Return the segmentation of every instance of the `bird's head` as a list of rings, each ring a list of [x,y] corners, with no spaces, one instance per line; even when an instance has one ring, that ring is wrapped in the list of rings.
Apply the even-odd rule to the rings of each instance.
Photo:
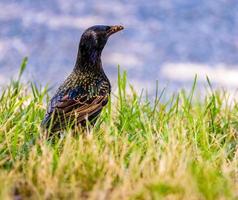
[[[79,46],[79,49],[82,55],[94,54],[94,52],[101,53],[109,37],[113,34],[124,29],[124,27],[119,25],[112,26],[100,25],[96,25],[89,28],[82,34]]]

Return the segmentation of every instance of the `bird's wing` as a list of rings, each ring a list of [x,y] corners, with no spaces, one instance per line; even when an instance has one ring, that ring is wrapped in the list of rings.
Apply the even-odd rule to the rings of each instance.
[[[53,129],[60,129],[60,128],[65,126],[66,123],[70,123],[74,118],[74,120],[76,119],[78,124],[86,119],[92,119],[96,117],[100,112],[102,109],[102,107],[106,105],[108,101],[108,95],[101,95],[89,97],[87,94],[80,92],[76,92],[72,93],[72,90],[64,95],[57,95],[53,97],[49,105],[47,113],[45,120],[48,127],[51,120],[52,114],[54,114]],[[76,117],[71,117],[74,116]]]
[[[90,117],[93,114],[102,109],[103,106],[105,106],[108,100],[108,96],[96,96],[89,98],[88,99],[86,95],[76,99],[72,99],[67,95],[66,95],[59,101],[55,108],[55,110],[59,113],[63,113],[65,118],[71,115],[73,111],[77,116],[78,121],[84,120],[86,117]]]

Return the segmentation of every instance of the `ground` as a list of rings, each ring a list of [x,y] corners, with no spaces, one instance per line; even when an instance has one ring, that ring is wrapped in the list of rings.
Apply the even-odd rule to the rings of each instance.
[[[229,101],[228,94],[224,91],[214,91],[209,81],[207,87],[207,94],[203,97],[196,96],[196,79],[189,93],[182,91],[164,99],[165,91],[159,91],[153,100],[147,99],[145,95],[138,95],[126,83],[126,75],[119,72],[118,81],[118,92],[112,95],[111,99],[94,128],[75,133],[69,129],[63,137],[46,140],[39,126],[44,115],[48,94],[47,87],[40,88],[31,83],[21,83],[20,77],[1,90],[0,103],[0,199],[238,199],[237,171],[238,163],[237,136],[238,130],[237,115],[238,103]]]

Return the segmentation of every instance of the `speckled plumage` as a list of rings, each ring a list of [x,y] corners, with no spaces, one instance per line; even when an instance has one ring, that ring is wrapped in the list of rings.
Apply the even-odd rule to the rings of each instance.
[[[84,32],[81,38],[76,62],[75,66],[72,72],[64,82],[58,89],[50,101],[48,107],[45,117],[40,125],[46,129],[50,129],[51,132],[62,130],[70,123],[79,124],[84,125],[86,118],[90,121],[95,120],[100,113],[102,109],[107,103],[111,90],[111,86],[109,81],[103,70],[101,60],[101,53],[110,35],[123,29],[123,26],[105,26],[100,25],[91,27]]]

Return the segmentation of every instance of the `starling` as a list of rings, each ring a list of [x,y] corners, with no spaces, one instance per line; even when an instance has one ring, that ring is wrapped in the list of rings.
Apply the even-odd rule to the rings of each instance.
[[[116,25],[116,26],[97,25],[89,28],[83,33],[80,40],[77,58],[75,66],[72,72],[58,89],[50,101],[44,118],[40,126],[52,132],[56,132],[65,129],[68,124],[84,125],[87,120],[93,123],[103,108],[107,103],[111,90],[111,86],[109,81],[103,70],[101,59],[101,54],[103,49],[106,44],[109,37],[113,34],[123,29],[123,26]]]

